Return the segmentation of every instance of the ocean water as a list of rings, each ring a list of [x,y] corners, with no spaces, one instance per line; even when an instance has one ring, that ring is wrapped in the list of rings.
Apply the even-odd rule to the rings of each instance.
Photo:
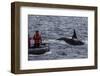
[[[40,55],[36,55],[30,54],[28,56],[28,60],[47,60],[64,59],[74,59],[87,58],[88,56],[88,17],[83,17],[67,16],[50,16],[34,15],[29,15],[28,18],[28,33],[30,37],[33,37],[34,34],[37,29],[41,34],[43,42],[47,42],[49,45],[50,51],[45,53],[45,54]],[[73,29],[75,29],[78,39],[84,42],[86,44],[82,45],[75,45],[77,46],[70,45],[64,41],[60,41],[56,39],[63,37],[71,38],[73,34]]]

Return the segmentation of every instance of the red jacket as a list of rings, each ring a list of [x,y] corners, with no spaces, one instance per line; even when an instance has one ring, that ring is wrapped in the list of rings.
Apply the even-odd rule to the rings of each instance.
[[[35,33],[33,37],[34,43],[36,44],[37,43],[41,43],[41,39],[42,41],[41,36],[39,33]]]

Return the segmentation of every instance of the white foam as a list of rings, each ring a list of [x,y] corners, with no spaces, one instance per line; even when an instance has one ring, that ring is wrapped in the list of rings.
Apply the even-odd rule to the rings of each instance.
[[[57,43],[62,44],[66,44],[66,42],[64,41],[57,40],[51,39],[46,40],[42,41],[45,43]]]
[[[88,44],[88,40],[84,40],[82,41],[86,44]]]

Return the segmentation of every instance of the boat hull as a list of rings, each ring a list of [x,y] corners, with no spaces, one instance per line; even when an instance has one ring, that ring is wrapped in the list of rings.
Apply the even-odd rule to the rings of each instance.
[[[43,54],[49,51],[49,47],[48,47],[44,45],[44,46],[37,48],[32,47],[28,49],[28,53],[30,54],[39,55]]]
[[[29,54],[34,54],[38,55],[43,54],[49,51],[48,48],[43,48],[39,49],[29,49],[29,53],[28,51]]]

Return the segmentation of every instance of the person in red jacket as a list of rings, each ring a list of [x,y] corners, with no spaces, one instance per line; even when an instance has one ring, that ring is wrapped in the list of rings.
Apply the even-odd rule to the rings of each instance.
[[[41,34],[40,35],[39,31],[36,31],[33,37],[34,42],[34,46],[35,48],[39,48],[42,41]]]

